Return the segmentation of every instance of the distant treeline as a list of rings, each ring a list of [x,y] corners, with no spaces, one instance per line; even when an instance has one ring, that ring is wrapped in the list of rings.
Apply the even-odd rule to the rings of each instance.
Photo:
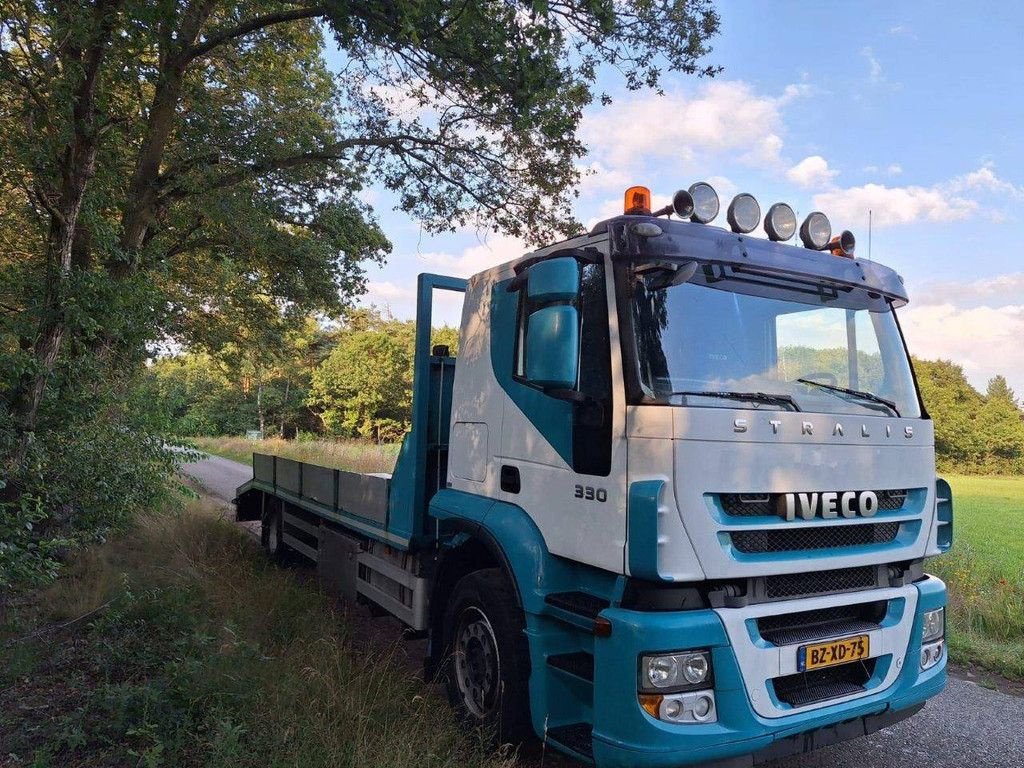
[[[286,339],[273,363],[253,364],[245,355],[192,353],[158,359],[149,367],[143,393],[169,419],[168,430],[183,436],[208,436],[243,433],[260,428],[267,435],[294,437],[302,433],[367,438],[386,443],[400,439],[410,423],[413,349],[415,328],[413,321],[394,319],[372,309],[353,312],[343,326],[326,330],[311,321],[305,329]],[[975,473],[1024,473],[1024,422],[1017,398],[1002,375],[992,378],[984,395],[969,385],[961,366],[952,362],[915,359],[915,368],[925,405],[935,424],[938,459],[941,469]],[[433,341],[457,350],[457,329],[445,327],[435,330]]]
[[[410,426],[415,324],[412,320],[397,320],[374,309],[352,311],[341,327],[325,329],[312,320],[282,340],[271,356],[265,350],[257,357],[229,348],[215,356],[205,352],[192,352],[154,360],[142,382],[145,397],[167,416],[166,431],[183,436],[239,435],[251,430],[291,438],[303,433],[366,438],[381,442],[397,442]],[[447,326],[433,330],[432,344],[447,344],[454,355],[458,345],[458,330]]]

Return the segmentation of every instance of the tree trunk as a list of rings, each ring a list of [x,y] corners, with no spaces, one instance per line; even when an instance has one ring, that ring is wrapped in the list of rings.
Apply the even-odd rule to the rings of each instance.
[[[60,163],[61,176],[58,189],[36,188],[37,197],[44,202],[51,216],[46,252],[47,271],[45,296],[34,345],[35,369],[21,378],[12,398],[12,413],[16,434],[15,446],[4,465],[6,477],[15,477],[25,461],[37,425],[39,408],[66,334],[65,305],[66,284],[72,268],[74,239],[87,185],[94,172],[100,136],[96,116],[96,93],[98,80],[119,3],[100,3],[95,6],[98,14],[95,36],[85,48],[68,47],[66,67],[70,70],[80,68],[81,78],[75,89],[71,123],[72,135]],[[9,498],[16,494],[13,485],[5,491]]]

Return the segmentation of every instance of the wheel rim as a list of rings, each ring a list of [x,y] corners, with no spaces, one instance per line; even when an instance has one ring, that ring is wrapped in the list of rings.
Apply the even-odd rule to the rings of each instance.
[[[278,517],[275,515],[270,518],[267,537],[267,549],[270,554],[276,554],[278,547]]]
[[[454,665],[456,682],[463,702],[469,713],[479,720],[487,719],[493,712],[497,702],[500,683],[500,659],[493,630],[485,614],[474,606],[462,611],[455,637]]]

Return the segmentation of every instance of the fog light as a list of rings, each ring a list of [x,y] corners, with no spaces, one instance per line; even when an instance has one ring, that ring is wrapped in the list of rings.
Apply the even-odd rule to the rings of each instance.
[[[922,635],[922,643],[928,643],[943,638],[945,631],[944,607],[943,608],[927,611],[923,614],[922,621],[923,626]]]
[[[639,694],[639,703],[648,714],[660,721],[679,724],[690,724],[711,723],[717,721],[717,711],[714,691],[708,690],[663,695]]]
[[[923,671],[932,668],[943,658],[944,639],[939,641],[923,646],[921,650],[920,666]]]
[[[705,721],[711,713],[714,707],[713,701],[709,695],[701,695],[695,699],[692,711],[695,719],[701,721]]]

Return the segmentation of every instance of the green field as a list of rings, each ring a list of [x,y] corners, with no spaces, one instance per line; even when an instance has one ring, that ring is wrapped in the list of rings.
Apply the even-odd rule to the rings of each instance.
[[[978,665],[1017,680],[1024,679],[1024,478],[949,476],[954,496],[954,546],[951,552],[928,563],[927,568],[944,579],[949,587],[949,630],[951,656],[957,662]]]

